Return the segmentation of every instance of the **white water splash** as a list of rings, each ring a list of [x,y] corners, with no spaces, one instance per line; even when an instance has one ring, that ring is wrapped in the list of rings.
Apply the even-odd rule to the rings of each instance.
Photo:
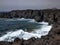
[[[33,31],[29,33],[30,32],[26,32],[21,29],[19,30],[8,32],[6,33],[8,34],[6,34],[1,37],[0,36],[0,41],[14,41],[14,39],[18,37],[18,38],[22,39],[23,38],[25,40],[27,40],[33,37],[37,38],[41,38],[41,36],[43,36],[47,35],[50,30],[52,27],[52,25],[48,25],[48,23],[43,21],[44,22],[37,22],[33,19],[26,19],[22,18],[20,19],[16,18],[18,19],[10,19],[12,20],[8,19],[10,20],[7,19],[7,21],[11,20],[9,21],[18,20],[25,20],[31,22],[35,22],[39,24],[44,24],[39,28],[41,29],[36,29]]]
[[[0,41],[15,41],[13,40],[17,37],[21,39],[24,38],[22,39],[27,40],[33,37],[37,38],[41,38],[41,36],[47,35],[50,30],[52,26],[50,25],[51,26],[45,25],[47,26],[43,25],[41,29],[37,29],[34,31],[30,33],[29,32],[25,32],[21,29],[13,32],[9,32],[1,37],[0,36]]]

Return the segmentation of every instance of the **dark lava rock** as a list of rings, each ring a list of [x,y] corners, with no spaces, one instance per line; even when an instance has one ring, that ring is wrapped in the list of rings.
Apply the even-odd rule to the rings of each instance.
[[[18,38],[16,38],[12,44],[13,45],[22,45],[23,44],[23,40]]]
[[[0,41],[0,45],[12,45],[12,42]]]

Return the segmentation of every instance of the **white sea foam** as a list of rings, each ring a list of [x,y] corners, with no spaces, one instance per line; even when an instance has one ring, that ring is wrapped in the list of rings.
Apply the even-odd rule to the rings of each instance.
[[[0,36],[0,41],[15,41],[13,40],[17,37],[21,39],[24,38],[22,39],[27,40],[33,37],[37,38],[41,38],[41,36],[43,36],[47,35],[50,30],[52,27],[52,25],[48,25],[48,23],[43,21],[44,22],[38,22],[36,23],[43,24],[40,28],[41,29],[36,29],[33,31],[29,33],[30,32],[26,32],[21,29],[19,30],[9,32],[1,37]],[[20,20],[29,20],[31,22],[35,22],[34,18],[33,20],[31,19],[17,19]]]
[[[4,18],[0,18],[0,20],[5,21],[26,21],[33,22],[37,22],[33,19],[29,19],[21,18],[16,18],[10,19]]]
[[[48,22],[47,22],[41,21],[43,22],[37,22],[40,24],[48,25]]]
[[[50,30],[52,26],[51,25],[49,26],[42,26],[42,28],[40,29],[38,29],[30,33],[29,32],[25,32],[21,29],[13,32],[10,32],[6,34],[1,37],[0,36],[0,41],[15,41],[13,40],[17,37],[21,39],[24,38],[22,39],[27,40],[31,38],[31,37],[40,38],[41,38],[41,36],[47,35]]]
[[[36,22],[35,19],[30,19],[20,18],[22,19],[17,18],[17,20],[22,20],[26,21],[26,20],[30,22]]]

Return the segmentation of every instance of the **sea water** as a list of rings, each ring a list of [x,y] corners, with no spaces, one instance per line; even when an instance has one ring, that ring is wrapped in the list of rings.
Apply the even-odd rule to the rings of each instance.
[[[48,23],[43,21],[41,22],[37,22],[33,19],[28,19],[20,18],[22,19],[18,18],[14,18],[16,19],[0,19],[0,41],[12,41],[17,37],[21,39],[24,38],[22,39],[27,40],[31,38],[31,37],[40,38],[41,38],[41,36],[47,35],[50,30],[52,27],[52,25],[48,25]]]

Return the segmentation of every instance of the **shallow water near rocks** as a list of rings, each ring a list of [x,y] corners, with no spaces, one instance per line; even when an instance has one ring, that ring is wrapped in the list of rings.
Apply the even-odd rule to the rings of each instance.
[[[47,35],[50,30],[52,26],[53,25],[48,25],[48,23],[46,22],[37,22],[33,19],[26,19],[22,18],[20,19],[16,18],[18,19],[0,19],[0,41],[12,41],[17,37],[21,39],[24,38],[22,39],[27,40],[31,38],[31,37],[40,38],[41,38],[42,35]]]

